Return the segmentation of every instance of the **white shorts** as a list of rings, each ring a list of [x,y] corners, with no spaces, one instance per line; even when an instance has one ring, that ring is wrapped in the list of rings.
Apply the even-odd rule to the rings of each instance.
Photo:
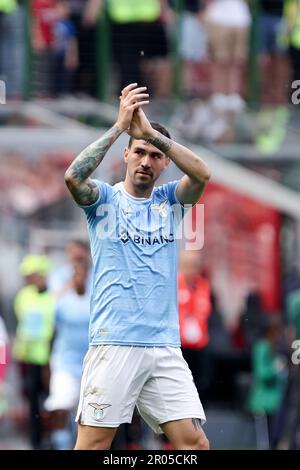
[[[160,425],[167,422],[187,418],[199,418],[203,424],[205,420],[205,415],[190,371],[187,364],[183,358],[180,348],[164,347],[147,347],[100,345],[98,346],[91,346],[85,358],[81,385],[80,398],[76,421],[84,425],[103,427],[117,427],[123,423],[130,423],[136,404],[140,414],[154,432],[162,432]]]
[[[50,392],[48,397],[45,401],[44,406],[47,411],[64,410],[71,410],[77,407],[79,399],[80,380],[75,377],[67,372],[63,371],[55,371],[55,370],[51,373],[50,384]]]

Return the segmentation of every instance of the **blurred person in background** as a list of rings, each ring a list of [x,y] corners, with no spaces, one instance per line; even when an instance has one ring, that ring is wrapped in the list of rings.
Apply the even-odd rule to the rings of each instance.
[[[209,46],[212,68],[212,93],[211,102],[213,107],[218,111],[230,111],[239,112],[245,107],[244,97],[245,67],[248,55],[248,36],[251,19],[249,8],[245,0],[209,0],[205,15],[205,20],[207,24],[209,40]]]
[[[78,239],[74,239],[69,242],[66,247],[66,253],[67,263],[60,266],[51,272],[49,276],[48,282],[49,290],[55,294],[59,294],[65,289],[67,284],[72,285],[72,278],[75,268],[78,263],[82,263],[88,266],[90,265],[90,253],[89,246],[86,241]],[[87,279],[87,283],[91,281],[91,273]]]
[[[47,277],[51,268],[50,260],[45,256],[29,254],[21,261],[20,271],[25,281],[25,285],[18,293],[15,298],[14,307],[17,322],[16,335],[13,347],[14,358],[19,362],[23,383],[23,392],[28,402],[29,412],[29,425],[30,443],[34,449],[39,449],[42,444],[43,431],[42,426],[42,400],[48,389],[49,373],[49,361],[51,342],[53,335],[54,328],[55,300],[53,295],[47,289]]]
[[[64,0],[61,0],[57,2],[55,9],[55,19],[53,29],[53,42],[52,46],[53,60],[53,89],[54,95],[63,95],[72,93],[74,90],[75,71],[78,66],[78,46],[75,27],[69,18],[70,16],[70,6],[68,1]]]
[[[279,342],[282,336],[283,324],[278,314],[267,314],[265,318],[265,325],[264,332],[261,338],[254,342],[252,353],[252,371],[253,381],[247,401],[247,407],[251,413],[264,416],[267,418],[270,448],[275,448],[279,439],[278,416],[284,396],[287,376],[287,370],[285,358],[279,354],[278,350]]]
[[[25,54],[24,41],[24,27],[25,23],[24,18],[24,9],[21,3],[16,0],[0,0],[0,80],[4,81],[6,85],[6,96],[10,99],[21,99],[23,91],[24,67],[24,58]]]
[[[292,68],[292,73],[291,80],[293,81],[300,80],[300,4],[299,0],[285,0],[284,5],[284,15],[286,22],[286,42],[288,46],[289,55]],[[291,93],[293,93],[295,89],[291,89]]]
[[[300,425],[300,367],[299,363],[300,355],[300,289],[298,288],[288,294],[286,303],[287,305],[287,310],[289,330],[289,351],[292,357],[287,395],[286,411],[281,438],[278,444],[278,449],[286,450],[291,449],[299,449],[300,447],[299,431]]]
[[[174,23],[175,19],[167,0],[107,0],[108,15],[111,23],[113,55],[118,68],[119,76],[118,89],[122,89],[129,83],[145,83],[154,95],[158,97],[169,97],[171,90],[171,64],[168,56],[169,52],[168,38],[165,25]]]
[[[7,408],[6,396],[5,389],[5,382],[7,370],[8,360],[8,348],[9,340],[7,331],[5,323],[0,312],[0,419],[4,414]]]
[[[83,93],[95,97],[97,93],[97,24],[102,4],[102,0],[70,0],[68,1],[70,8],[70,16],[69,18],[75,28],[78,47],[78,67],[76,68],[74,90],[78,93]]]
[[[284,0],[260,0],[260,15],[259,22],[260,44],[261,83],[262,85],[262,98],[265,103],[276,105],[286,104],[288,95],[285,84],[288,79],[288,69],[286,57],[287,48],[282,38],[285,29],[283,16]]]
[[[207,62],[208,50],[208,37],[204,22],[204,18],[205,6],[208,0],[186,0],[184,3],[184,9],[181,21],[181,33],[179,46],[180,54],[183,60],[183,82],[184,90],[187,96],[196,96],[202,93],[204,84],[201,83],[199,75],[199,64]]]
[[[212,368],[208,345],[209,344],[208,323],[209,317],[211,313],[211,295],[209,281],[200,275],[201,270],[199,253],[192,251],[183,251],[180,256],[180,260],[178,280],[178,294],[179,312],[180,330],[182,353],[191,370],[199,395],[205,401],[210,383]]]
[[[245,350],[250,353],[254,345],[264,332],[265,328],[265,320],[267,313],[263,310],[262,303],[261,295],[259,291],[253,290],[248,293],[245,300],[245,306],[243,311],[241,314],[238,325],[237,330],[235,333],[237,337],[237,341],[241,343],[240,346]],[[238,336],[238,335],[240,335],[240,342]]]
[[[45,403],[45,408],[52,413],[52,429],[51,440],[53,449],[61,450],[73,448],[75,441],[75,430],[73,413],[78,403],[83,360],[88,348],[88,331],[89,325],[90,291],[88,287],[89,265],[85,262],[80,261],[75,263],[74,270],[70,283],[58,297],[56,306],[55,325],[55,336],[51,353],[50,366],[51,375],[50,380],[50,393]]]
[[[56,6],[57,0],[32,0],[31,5],[31,43],[33,51],[32,76],[34,94],[38,97],[43,98],[47,98],[51,96],[53,86],[52,83],[54,78],[53,73],[53,59],[52,55],[53,37],[53,31],[56,15]]]

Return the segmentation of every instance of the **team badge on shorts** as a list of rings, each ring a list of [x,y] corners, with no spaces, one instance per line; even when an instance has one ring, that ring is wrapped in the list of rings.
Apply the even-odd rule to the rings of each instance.
[[[103,418],[103,410],[111,406],[110,404],[103,404],[93,403],[89,403],[87,404],[93,408],[93,416],[96,421],[101,421]]]

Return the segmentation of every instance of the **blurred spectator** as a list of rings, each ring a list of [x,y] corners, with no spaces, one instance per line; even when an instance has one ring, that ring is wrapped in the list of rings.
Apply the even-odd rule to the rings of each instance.
[[[53,46],[52,46],[54,62],[54,74],[53,76],[54,94],[57,95],[72,93],[74,90],[74,75],[78,65],[78,46],[76,36],[76,32],[73,23],[69,20],[70,10],[69,3],[65,0],[57,2],[55,15],[56,17],[53,30]]]
[[[0,0],[0,79],[4,80],[6,85],[6,94],[8,98],[20,99],[23,93],[24,51],[24,10],[22,6],[19,6],[17,0]]]
[[[51,96],[53,78],[52,59],[53,31],[55,16],[56,0],[32,0],[32,16],[31,21],[32,25],[31,38],[34,55],[33,56],[33,84],[34,94],[40,97],[47,97]]]
[[[6,410],[5,384],[5,379],[7,370],[8,354],[8,336],[5,323],[0,313],[0,420]]]
[[[165,27],[165,23],[174,21],[172,11],[169,7],[167,0],[121,0],[107,0],[108,10],[108,14],[111,21],[113,53],[115,61],[119,69],[119,81],[118,90],[120,90],[130,83],[144,84],[148,86],[149,90],[159,96],[167,96],[170,94],[171,80],[171,68],[168,56],[168,42]],[[145,73],[143,76],[143,67]]]
[[[216,110],[220,110],[241,111],[244,106],[243,94],[245,66],[248,54],[248,32],[251,19],[249,9],[247,3],[243,0],[210,0],[205,16],[208,25],[209,43],[212,65],[212,103]]]
[[[278,315],[272,314],[266,315],[265,330],[263,336],[254,343],[252,354],[252,365],[253,383],[248,398],[248,408],[254,414],[261,414],[267,417],[269,434],[270,448],[276,446],[278,439],[278,432],[276,419],[283,399],[286,383],[287,372],[285,360],[278,353],[278,344],[282,334],[282,324]]]
[[[282,35],[284,27],[283,22],[283,12],[284,0],[260,0],[260,39],[261,51],[260,55],[261,69],[262,97],[265,102],[278,105],[286,103],[287,95],[285,88],[285,83],[287,79],[287,75],[286,46],[282,40]]]
[[[59,294],[72,285],[72,278],[74,271],[74,269],[78,263],[89,265],[90,258],[89,245],[85,241],[81,240],[71,240],[68,244],[66,248],[67,263],[62,265],[55,270],[50,274],[48,282],[49,290],[55,294]],[[91,274],[89,274],[88,281],[89,283],[91,280]]]
[[[181,37],[179,46],[180,48],[180,53],[183,60],[184,84],[185,91],[187,95],[198,95],[202,90],[202,85],[199,81],[199,64],[207,60],[207,34],[203,20],[203,16],[206,0],[186,0],[184,3],[184,9],[181,21]]]
[[[20,270],[25,280],[25,285],[16,296],[14,305],[17,322],[16,336],[13,350],[15,359],[19,362],[23,381],[23,392],[28,401],[29,409],[29,428],[30,442],[34,449],[38,449],[42,444],[43,433],[41,411],[41,400],[48,387],[48,369],[50,349],[50,343],[53,335],[54,325],[55,302],[54,297],[47,289],[46,279],[50,269],[50,263],[47,257],[40,255],[33,255],[29,254],[23,259],[20,266]]]
[[[97,92],[97,23],[102,4],[102,0],[69,0],[71,14],[70,15],[70,20],[74,26],[76,31],[78,46],[78,67],[75,76],[75,91],[93,96],[96,96]]]
[[[281,438],[277,448],[282,449],[299,449],[300,445],[299,438],[297,441],[297,434],[300,424],[300,365],[295,363],[291,365],[288,391],[287,394],[287,409]],[[297,289],[290,293],[287,298],[287,305],[288,321],[290,329],[290,341],[292,346],[294,340],[300,340],[300,289]],[[295,348],[289,350],[295,352]],[[299,352],[297,356],[299,359]]]
[[[241,338],[243,348],[247,351],[251,351],[254,345],[261,336],[264,331],[265,327],[266,312],[264,312],[262,307],[260,294],[257,292],[250,292],[247,297],[245,303],[245,308],[240,318]]]
[[[89,265],[82,262],[77,262],[71,279],[71,283],[59,297],[56,308],[55,335],[50,363],[51,370],[50,387],[50,394],[45,403],[45,408],[52,413],[52,447],[58,450],[71,449],[75,443],[74,426],[74,417],[75,408],[78,404],[80,388],[80,382],[83,360],[88,348],[88,336],[90,301],[90,292],[87,288],[87,278],[89,274]]]
[[[300,4],[298,0],[285,0],[284,9],[285,16],[286,22],[287,44],[289,48],[289,53],[292,69],[292,80],[300,80]]]
[[[208,328],[208,319],[211,313],[211,302],[210,287],[208,281],[200,275],[200,271],[199,254],[192,251],[183,251],[180,257],[180,269],[178,279],[178,293],[179,313],[182,353],[190,368],[199,394],[202,400],[205,400],[210,383],[211,371],[211,363],[208,345],[209,341]]]

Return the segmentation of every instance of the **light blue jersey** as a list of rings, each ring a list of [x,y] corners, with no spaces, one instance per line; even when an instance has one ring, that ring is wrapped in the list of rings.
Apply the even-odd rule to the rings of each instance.
[[[51,357],[51,369],[56,371],[61,370],[68,372],[78,379],[81,375],[83,359],[88,349],[89,312],[90,308],[90,290],[83,295],[78,295],[74,290],[70,290],[59,298],[57,302],[55,324],[56,332]]]
[[[178,181],[168,183],[154,189],[150,198],[146,199],[133,197],[125,191],[123,182],[111,186],[103,182],[96,181],[99,187],[99,199],[91,206],[82,206],[86,214],[91,245],[91,250],[94,267],[94,277],[91,301],[90,344],[95,345],[99,344],[149,346],[165,346],[180,347],[178,318],[177,291],[177,253],[175,235],[177,226],[183,217],[183,209],[178,202],[175,193]]]

